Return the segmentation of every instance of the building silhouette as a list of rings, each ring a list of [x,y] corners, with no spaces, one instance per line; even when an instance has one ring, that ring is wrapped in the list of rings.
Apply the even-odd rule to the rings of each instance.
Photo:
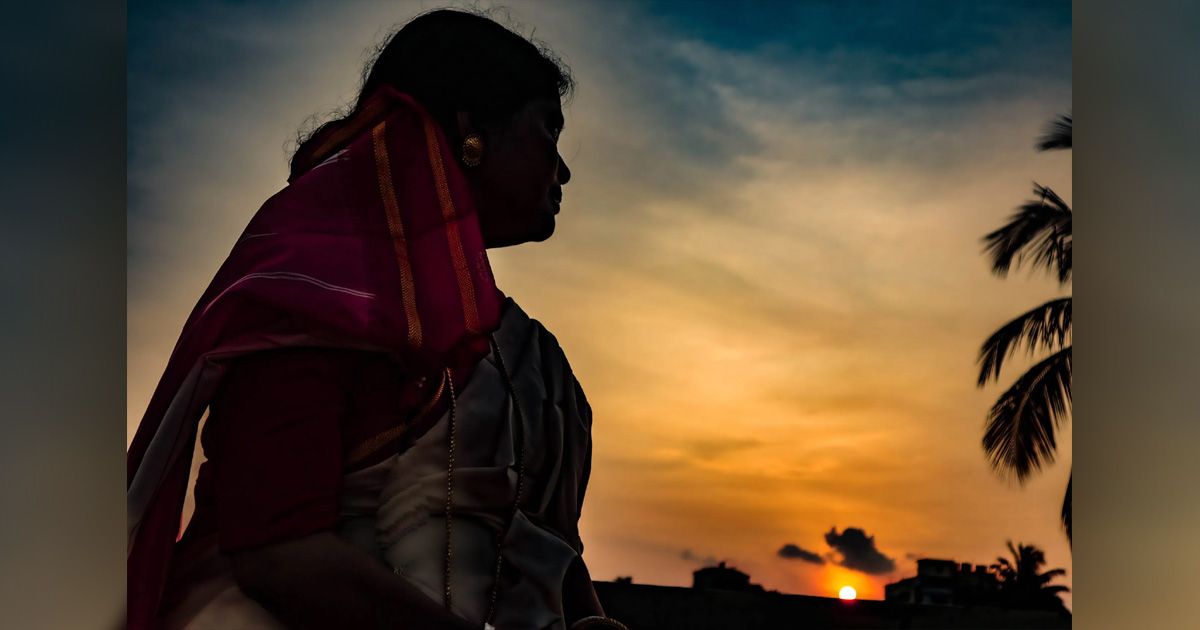
[[[955,565],[952,575],[946,573],[947,561],[926,562],[925,579],[921,581],[920,562],[916,581],[901,580],[891,592],[899,599],[901,593],[909,593],[909,600],[898,599],[845,601],[836,598],[783,594],[752,583],[749,575],[723,564],[694,571],[692,588],[638,584],[626,576],[612,582],[596,581],[595,589],[607,615],[622,621],[632,630],[753,630],[888,629],[1067,629],[1071,628],[1071,615],[1067,612],[1011,609],[977,603],[965,594],[973,592],[968,588],[956,592],[954,584],[971,584],[961,567]],[[948,597],[943,604],[933,604],[933,595]],[[937,579],[951,579],[948,596],[945,584]],[[930,595],[930,604],[919,603]],[[985,584],[988,578],[980,578],[979,584]],[[976,569],[964,572],[975,576]]]
[[[909,604],[963,606],[974,605],[1001,605],[998,595],[999,585],[995,574],[988,571],[985,565],[958,564],[952,560],[930,559],[918,559],[917,564],[917,575],[885,586],[885,601]]]
[[[748,574],[726,566],[723,560],[718,566],[699,569],[693,573],[693,588],[700,589],[718,589],[727,591],[764,592],[763,586],[750,583]]]

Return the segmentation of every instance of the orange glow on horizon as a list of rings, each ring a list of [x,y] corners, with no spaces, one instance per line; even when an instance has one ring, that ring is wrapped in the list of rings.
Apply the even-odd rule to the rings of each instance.
[[[882,582],[878,582],[876,578],[836,565],[826,565],[821,582],[820,592],[815,594],[828,597],[837,597],[847,599],[842,596],[846,589],[851,589],[854,593],[854,599],[882,599]]]

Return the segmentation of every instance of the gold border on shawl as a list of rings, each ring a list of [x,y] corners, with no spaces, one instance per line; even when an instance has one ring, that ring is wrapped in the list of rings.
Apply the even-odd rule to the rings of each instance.
[[[401,280],[401,290],[405,314],[408,325],[408,342],[418,348],[422,342],[422,331],[416,304],[414,282],[397,200],[395,193],[386,143],[386,120],[375,126],[372,130],[374,152],[381,195],[384,204],[392,241],[399,265]]]
[[[432,395],[409,420],[401,425],[388,429],[364,441],[355,447],[346,458],[345,466],[349,468],[355,466],[379,451],[383,447],[401,437],[408,432],[409,428],[426,414],[430,412],[441,398],[446,389],[446,372],[443,370],[441,380],[436,391]]]
[[[455,210],[444,169],[434,121],[427,115],[423,115],[423,120],[430,161],[446,228],[449,247],[459,285],[467,333],[480,333],[480,325],[473,283],[471,279],[457,223],[455,219]]]
[[[361,443],[351,451],[345,462],[345,468],[352,468],[380,450],[385,445],[404,435],[409,430],[409,424],[404,424],[387,430]]]

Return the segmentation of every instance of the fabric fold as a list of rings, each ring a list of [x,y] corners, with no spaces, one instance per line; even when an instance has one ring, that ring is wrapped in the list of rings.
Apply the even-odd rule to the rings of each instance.
[[[564,396],[562,384],[576,381],[554,337],[509,299],[497,338],[523,413],[516,412],[494,352],[487,355],[458,394],[456,409],[451,575],[454,611],[479,625],[485,620],[495,575],[497,539],[504,562],[496,598],[495,625],[506,629],[564,629],[562,598],[563,576],[581,548],[577,534],[578,500],[590,450],[590,410],[573,397]],[[395,461],[381,492],[377,536],[387,562],[434,600],[442,601],[445,585],[446,487],[449,435],[449,412]],[[516,492],[520,437],[525,440],[526,460],[522,498],[518,512],[512,517],[512,501]]]
[[[494,353],[483,357],[457,396],[451,579],[454,612],[482,626],[495,577],[495,542],[499,536],[504,563],[497,592],[494,625],[505,630],[563,630],[563,582],[568,568],[581,551],[576,524],[590,457],[590,410],[585,401],[573,395],[580,387],[553,336],[509,299],[497,338],[519,395],[525,422],[522,432]],[[445,513],[449,411],[407,449],[375,465],[344,475],[338,535],[388,566],[432,600],[441,603],[444,591]],[[228,559],[219,552],[215,535],[177,555],[161,621],[164,630],[214,630],[237,627],[246,630],[286,630],[285,626],[237,588]],[[526,438],[525,488],[519,512],[511,517],[512,500],[517,488],[518,434]]]

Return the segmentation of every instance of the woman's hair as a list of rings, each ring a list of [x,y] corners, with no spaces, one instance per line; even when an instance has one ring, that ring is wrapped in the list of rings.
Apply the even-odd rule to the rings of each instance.
[[[574,82],[566,65],[549,49],[514,32],[482,14],[457,10],[441,9],[418,15],[389,37],[365,70],[362,86],[353,109],[343,117],[327,122],[304,136],[292,158],[291,168],[295,176],[296,159],[327,127],[339,124],[364,105],[377,90],[386,85],[410,96],[420,103],[447,132],[457,127],[457,111],[467,111],[473,124],[483,127],[504,125],[527,103],[537,98],[566,99],[574,90]]]

